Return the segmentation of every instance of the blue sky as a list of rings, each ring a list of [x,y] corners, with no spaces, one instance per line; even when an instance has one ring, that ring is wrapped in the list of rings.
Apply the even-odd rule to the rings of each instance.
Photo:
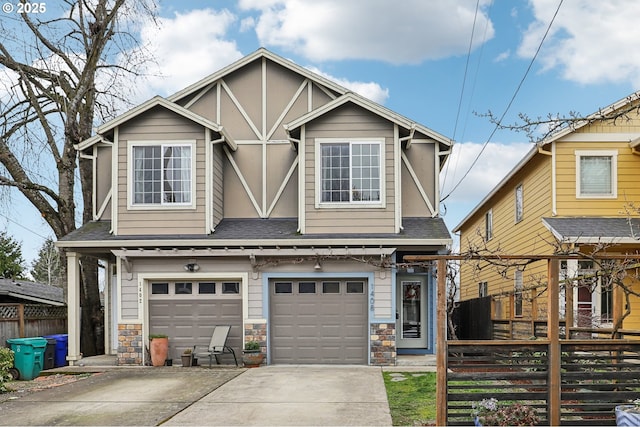
[[[320,73],[456,141],[443,180],[442,196],[457,188],[444,202],[446,223],[451,230],[532,147],[525,135],[498,130],[481,114],[490,111],[502,116],[521,82],[521,87],[505,117],[504,123],[518,122],[518,112],[533,117],[576,112],[587,115],[640,89],[640,25],[640,3],[635,0],[478,0],[407,0],[392,2],[385,0],[352,1],[346,0],[160,0],[160,29],[149,24],[141,27],[139,37],[156,56],[158,67],[147,71],[154,76],[137,85],[136,103],[157,95],[168,95],[262,47]],[[0,217],[8,232],[23,242],[25,257],[29,263],[46,236],[52,235],[38,214],[16,199],[16,207],[5,209]],[[463,182],[458,183],[487,140],[487,148]],[[550,29],[533,64],[532,59],[546,30]]]

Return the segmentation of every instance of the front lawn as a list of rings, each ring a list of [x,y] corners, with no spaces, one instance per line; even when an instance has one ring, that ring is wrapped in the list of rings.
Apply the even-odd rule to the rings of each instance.
[[[435,425],[436,413],[436,372],[383,372],[384,379],[392,420],[394,426],[401,425],[409,426],[424,425]]]

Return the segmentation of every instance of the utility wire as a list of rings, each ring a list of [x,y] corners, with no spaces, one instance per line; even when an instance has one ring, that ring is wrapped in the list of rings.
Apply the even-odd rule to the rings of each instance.
[[[49,239],[52,237],[47,237],[42,235],[23,225],[17,222],[6,215],[0,212],[0,216],[4,217],[6,220],[29,232],[45,240]]]
[[[461,88],[454,126],[452,141],[455,141],[456,133],[458,125],[464,94],[467,77],[468,70],[475,32],[475,28],[477,20],[479,5],[480,0],[477,0],[471,34],[466,59]],[[449,167],[449,162],[447,165],[443,179],[442,186],[445,183],[448,175]],[[455,166],[454,169],[455,172]]]
[[[449,192],[449,193],[440,200],[441,202],[447,199],[460,185],[470,172],[475,165],[486,148],[491,139],[500,127],[503,120],[513,103],[531,69],[554,22],[563,3],[563,0],[560,0],[557,8],[534,55],[528,66],[526,71],[517,87],[506,108],[496,123],[494,128],[490,135],[484,143],[481,149],[466,172],[458,182]]]

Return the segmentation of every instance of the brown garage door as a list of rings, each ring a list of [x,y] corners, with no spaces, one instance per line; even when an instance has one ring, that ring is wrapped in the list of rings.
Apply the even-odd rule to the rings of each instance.
[[[304,280],[273,280],[270,284],[270,338],[272,363],[291,364],[368,364],[368,324],[366,292],[366,280],[348,280],[316,281]]]
[[[169,336],[170,353],[168,357],[179,360],[182,352],[185,348],[190,348],[196,345],[196,352],[206,352],[215,325],[232,325],[227,343],[234,349],[239,361],[241,354],[242,332],[242,302],[239,282],[216,282],[212,281],[204,282],[189,282],[155,281],[149,284],[149,334],[165,334]],[[225,364],[233,362],[233,357],[225,355],[220,362]]]

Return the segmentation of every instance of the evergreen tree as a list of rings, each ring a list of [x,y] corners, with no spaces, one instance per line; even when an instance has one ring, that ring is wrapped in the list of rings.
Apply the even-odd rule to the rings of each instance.
[[[54,286],[62,287],[61,278],[61,259],[58,249],[56,248],[52,239],[47,239],[39,250],[37,258],[33,262],[31,268],[31,275],[36,282]]]
[[[4,231],[0,233],[0,276],[4,278],[16,279],[23,278],[24,262],[22,255],[21,243],[15,240]]]

